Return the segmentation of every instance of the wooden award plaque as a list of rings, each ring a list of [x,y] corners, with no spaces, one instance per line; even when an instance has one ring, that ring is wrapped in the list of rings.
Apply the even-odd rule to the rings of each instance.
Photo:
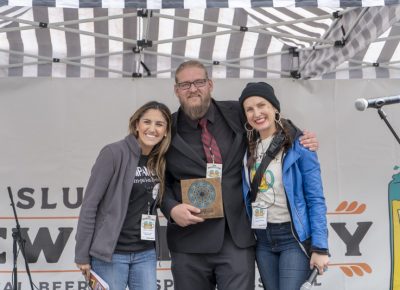
[[[224,216],[223,210],[223,206],[221,184],[220,178],[202,178],[196,179],[181,180],[182,199],[183,203],[189,204],[196,207],[200,209],[201,211],[197,216],[201,217],[205,219],[220,218]]]

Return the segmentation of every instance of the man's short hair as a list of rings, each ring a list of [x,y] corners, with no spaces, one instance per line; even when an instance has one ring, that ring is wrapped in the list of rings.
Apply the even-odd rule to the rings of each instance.
[[[178,83],[177,75],[183,70],[186,68],[191,67],[195,67],[199,68],[203,70],[205,74],[205,78],[208,79],[208,74],[207,70],[203,64],[203,63],[200,62],[196,60],[190,60],[184,62],[179,65],[175,72],[175,82]]]

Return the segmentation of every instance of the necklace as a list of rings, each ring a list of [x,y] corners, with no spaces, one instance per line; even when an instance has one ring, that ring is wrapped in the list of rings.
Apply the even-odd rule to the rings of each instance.
[[[263,143],[261,139],[259,139],[257,140],[256,151],[256,160],[258,161],[262,160],[267,150],[267,148],[265,148]]]

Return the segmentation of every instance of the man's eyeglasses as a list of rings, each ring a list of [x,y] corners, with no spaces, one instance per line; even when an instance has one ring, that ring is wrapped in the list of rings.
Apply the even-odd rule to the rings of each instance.
[[[206,84],[208,80],[209,79],[198,79],[191,82],[186,82],[176,83],[177,88],[181,90],[187,90],[191,88],[192,84],[197,88],[204,87]]]

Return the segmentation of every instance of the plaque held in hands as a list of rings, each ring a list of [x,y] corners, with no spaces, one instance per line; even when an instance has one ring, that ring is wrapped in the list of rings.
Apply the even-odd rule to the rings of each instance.
[[[218,176],[218,178],[207,178],[193,179],[181,180],[182,199],[183,203],[189,204],[196,207],[202,211],[196,215],[205,219],[220,218],[224,216],[223,209],[222,195],[221,184],[221,180]]]

